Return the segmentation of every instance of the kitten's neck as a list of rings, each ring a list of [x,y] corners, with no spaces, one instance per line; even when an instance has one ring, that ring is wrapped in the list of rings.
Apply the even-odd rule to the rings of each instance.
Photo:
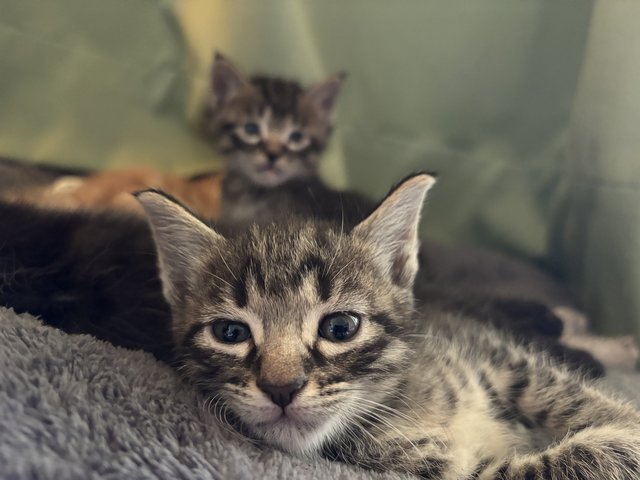
[[[258,184],[242,172],[228,168],[226,172],[222,183],[223,195],[229,198],[241,195],[260,195],[269,192],[288,187],[295,184],[299,184],[316,183],[320,181],[316,170],[306,176],[293,177],[275,186],[265,186]]]

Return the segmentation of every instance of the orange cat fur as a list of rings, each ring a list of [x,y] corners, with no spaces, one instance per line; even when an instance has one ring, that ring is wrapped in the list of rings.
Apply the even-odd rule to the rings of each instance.
[[[65,176],[46,186],[12,191],[5,196],[8,200],[26,202],[48,208],[79,209],[96,209],[101,210],[110,209],[130,211],[142,215],[143,212],[139,204],[130,193],[149,188],[160,189],[169,193],[185,204],[197,214],[206,218],[217,218],[219,214],[221,195],[221,186],[222,174],[211,173],[187,179],[177,175],[165,173],[155,169],[143,167],[132,167],[123,169],[106,171],[84,177],[76,176]]]

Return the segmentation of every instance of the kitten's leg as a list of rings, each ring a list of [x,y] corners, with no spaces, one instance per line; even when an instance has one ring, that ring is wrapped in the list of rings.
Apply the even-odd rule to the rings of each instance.
[[[564,480],[637,480],[640,476],[640,413],[627,404],[609,397],[565,370],[552,366],[545,358],[514,349],[485,367],[484,374],[487,392],[495,397],[498,408],[513,409],[531,422],[548,429],[557,441],[546,450],[538,454],[516,456],[506,460],[497,460],[476,478],[483,479]]]

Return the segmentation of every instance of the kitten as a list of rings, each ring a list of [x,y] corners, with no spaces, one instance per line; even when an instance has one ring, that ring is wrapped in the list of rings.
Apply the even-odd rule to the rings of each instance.
[[[312,87],[304,89],[298,82],[273,77],[255,76],[247,79],[225,58],[217,52],[213,63],[211,79],[211,94],[204,111],[205,128],[216,147],[226,160],[226,170],[222,188],[222,217],[242,228],[260,218],[270,219],[281,208],[286,212],[292,211],[295,203],[299,209],[311,208],[310,212],[331,218],[335,217],[340,205],[337,197],[324,195],[324,185],[317,176],[318,161],[332,133],[335,105],[346,75],[339,73]],[[307,202],[316,192],[321,193],[317,202]],[[358,211],[360,198],[354,196],[353,207]],[[371,205],[367,200],[363,207],[368,210]]]
[[[640,475],[640,412],[604,394],[538,353],[528,350],[502,334],[436,308],[416,312],[412,290],[418,267],[418,223],[423,200],[434,179],[424,173],[405,180],[365,219],[348,232],[315,220],[255,227],[235,238],[227,237],[204,224],[175,202],[153,191],[137,195],[146,210],[157,247],[163,291],[173,313],[172,329],[183,375],[212,399],[219,416],[244,434],[289,452],[311,456],[320,455],[377,470],[397,470],[432,479],[637,479]],[[553,437],[553,444],[538,448],[533,430],[542,429]]]
[[[315,87],[305,89],[295,82],[268,77],[254,77],[247,79],[222,55],[216,53],[211,74],[211,96],[205,110],[205,123],[212,140],[226,159],[226,173],[222,185],[221,220],[242,230],[254,223],[268,223],[275,219],[285,219],[293,213],[309,217],[343,222],[347,226],[353,226],[374,209],[375,203],[358,193],[333,190],[323,183],[317,172],[319,158],[331,135],[335,108],[345,74],[335,75]],[[523,338],[533,338],[562,355],[575,364],[584,363],[595,373],[602,373],[602,367],[578,349],[585,349],[606,365],[633,369],[640,354],[632,337],[623,337],[612,339],[596,337],[588,333],[586,319],[576,306],[567,290],[535,268],[501,254],[478,248],[445,247],[429,242],[422,245],[421,252],[422,267],[417,283],[417,293],[420,299],[436,302],[451,310],[473,311],[474,316],[511,331],[520,333]],[[556,341],[558,337],[567,348],[563,349]]]
[[[17,301],[29,311],[34,304],[71,331],[87,330],[99,337],[127,343],[128,348],[155,349],[160,357],[171,358],[184,378],[200,389],[219,418],[246,436],[292,453],[326,457],[377,470],[396,470],[433,479],[636,479],[640,473],[640,414],[559,366],[543,354],[521,346],[505,334],[433,305],[417,310],[412,291],[418,268],[417,226],[424,197],[434,181],[429,175],[416,175],[399,184],[370,215],[348,230],[330,222],[294,218],[236,233],[206,225],[173,199],[151,190],[137,195],[147,214],[151,230],[136,216],[43,211],[22,205],[0,203],[0,267],[0,299],[5,306]],[[539,428],[552,435],[554,444],[537,448]]]

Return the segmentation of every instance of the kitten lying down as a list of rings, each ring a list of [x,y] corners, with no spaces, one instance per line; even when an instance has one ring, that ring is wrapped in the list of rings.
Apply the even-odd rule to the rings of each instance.
[[[114,344],[148,351],[174,365],[187,381],[198,387],[219,418],[245,436],[296,454],[319,455],[379,470],[395,469],[437,479],[469,478],[636,479],[639,473],[639,416],[635,410],[599,392],[593,385],[546,356],[465,315],[441,309],[438,303],[416,306],[412,291],[417,265],[417,224],[422,200],[433,179],[423,174],[405,181],[369,216],[352,228],[311,219],[259,226],[235,235],[205,225],[175,201],[152,191],[137,196],[147,213],[152,233],[138,216],[43,210],[31,206],[0,203],[0,304],[39,315],[47,323],[71,333],[89,333]],[[540,429],[553,437],[553,445],[539,445]]]
[[[136,196],[146,211],[156,245],[163,293],[172,310],[172,334],[181,374],[200,389],[219,418],[244,435],[294,454],[324,456],[378,470],[398,470],[431,479],[514,479],[637,480],[640,476],[640,412],[605,394],[544,356],[517,344],[509,336],[434,307],[416,310],[412,290],[418,267],[418,223],[424,197],[435,180],[424,173],[404,181],[365,219],[348,232],[317,220],[258,226],[236,236],[225,236],[201,222],[175,201],[157,192],[145,191]],[[550,445],[538,448],[536,431],[543,430],[554,439]]]

